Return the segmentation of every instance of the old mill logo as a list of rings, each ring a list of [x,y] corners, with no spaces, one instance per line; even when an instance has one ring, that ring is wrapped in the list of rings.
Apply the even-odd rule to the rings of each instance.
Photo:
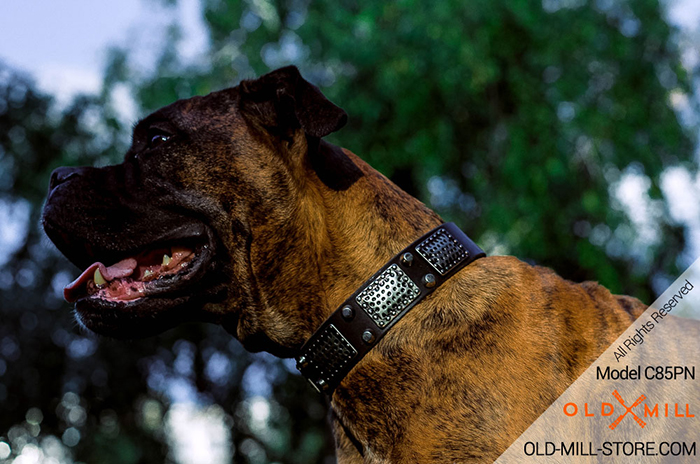
[[[628,413],[631,414],[634,419],[639,425],[642,429],[647,424],[635,414],[632,409],[636,407],[640,404],[646,399],[645,395],[641,395],[630,407],[626,406],[621,396],[617,390],[613,390],[613,395],[624,408],[625,408],[625,412],[616,419],[609,427],[612,430],[614,430]]]
[[[629,416],[642,428],[646,427],[646,423],[643,419],[663,417],[672,418],[694,418],[696,414],[690,413],[690,404],[670,403],[657,403],[652,406],[646,401],[646,395],[640,395],[629,407],[617,390],[613,390],[612,395],[619,404],[617,407],[611,402],[600,402],[600,414],[596,414],[597,410],[594,405],[591,409],[588,403],[584,403],[583,412],[583,417],[594,417],[599,416],[604,417],[613,416],[616,410],[619,414],[614,421],[608,426],[612,431],[622,422],[625,417]],[[564,405],[563,411],[566,416],[573,417],[579,413],[579,407],[576,403],[570,402]],[[634,410],[643,404],[643,409]],[[620,411],[620,405],[624,411]]]

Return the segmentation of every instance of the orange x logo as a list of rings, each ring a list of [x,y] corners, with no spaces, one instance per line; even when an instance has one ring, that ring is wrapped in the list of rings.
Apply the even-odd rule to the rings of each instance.
[[[616,389],[612,394],[622,405],[625,409],[625,412],[616,419],[609,427],[613,431],[628,413],[632,415],[635,421],[639,424],[641,428],[645,427],[646,423],[635,414],[632,409],[642,403],[646,399],[645,395],[641,395],[629,408],[625,403],[621,396]]]

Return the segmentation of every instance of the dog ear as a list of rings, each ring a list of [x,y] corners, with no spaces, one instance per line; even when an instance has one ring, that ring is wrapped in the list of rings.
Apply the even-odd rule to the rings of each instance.
[[[328,100],[317,87],[305,80],[295,66],[288,66],[266,74],[255,80],[243,80],[239,86],[239,107],[242,113],[258,122],[269,131],[278,135],[287,134],[290,129],[302,128],[308,136],[321,138],[342,128],[347,123],[347,113]]]

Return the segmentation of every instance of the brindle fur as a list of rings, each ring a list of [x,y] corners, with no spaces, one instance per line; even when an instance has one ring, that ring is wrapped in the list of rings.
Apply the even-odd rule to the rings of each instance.
[[[284,68],[234,88],[177,102],[154,113],[136,126],[133,145],[121,166],[59,173],[54,177],[44,219],[48,233],[66,255],[82,267],[101,255],[117,256],[119,248],[142,246],[158,239],[158,226],[167,224],[173,215],[203,222],[215,232],[217,249],[214,271],[182,301],[153,303],[171,309],[144,333],[134,322],[148,317],[139,310],[116,309],[112,317],[82,317],[81,322],[95,331],[117,336],[144,335],[189,318],[221,323],[250,350],[265,350],[284,357],[294,356],[304,342],[332,311],[399,250],[442,222],[438,215],[399,188],[352,153],[319,140],[345,123],[345,113],[327,100],[292,68]],[[491,463],[646,308],[638,299],[613,295],[593,281],[577,284],[564,280],[548,269],[529,265],[511,257],[497,256],[476,260],[410,311],[345,378],[333,395],[330,405],[339,463]],[[177,135],[160,149],[145,152],[147,133],[154,126]],[[107,221],[106,217],[128,213],[130,222]],[[78,193],[92,195],[90,205],[75,198]]]

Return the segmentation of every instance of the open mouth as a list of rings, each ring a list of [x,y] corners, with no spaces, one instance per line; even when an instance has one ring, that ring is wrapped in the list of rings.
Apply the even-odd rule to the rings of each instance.
[[[147,297],[176,291],[191,279],[209,254],[209,244],[181,243],[170,246],[163,246],[149,249],[128,257],[108,266],[100,262],[93,263],[75,280],[64,288],[64,298],[69,302],[75,302],[82,298],[87,298],[122,303],[131,302]]]
[[[206,210],[197,210],[179,203],[182,194],[170,192],[170,186],[158,183],[155,192],[144,192],[138,184],[141,175],[127,164],[100,168],[76,168],[52,178],[49,196],[42,212],[42,224],[47,235],[65,257],[80,269],[78,277],[64,288],[64,298],[74,304],[74,316],[81,329],[114,338],[140,338],[158,334],[181,323],[190,321],[217,322],[220,315],[210,304],[222,301],[226,296],[228,278],[226,260],[219,259],[218,252],[225,249],[207,220]],[[135,185],[123,184],[127,180]]]
[[[90,254],[96,261],[88,266],[77,278],[63,289],[63,296],[68,302],[77,303],[76,309],[80,312],[108,309],[144,307],[152,308],[157,300],[156,306],[162,306],[166,301],[190,296],[197,292],[205,274],[211,270],[213,265],[213,236],[210,228],[202,226],[186,226],[174,231],[149,244],[119,253],[114,251]]]
[[[81,326],[101,334],[117,338],[137,338],[153,335],[187,320],[197,319],[200,314],[197,308],[203,304],[212,279],[204,279],[205,275],[212,274],[214,266],[213,234],[207,227],[196,228],[184,228],[168,237],[139,248],[132,252],[106,254],[103,259],[90,265],[71,283],[64,288],[64,296],[67,301],[75,303],[75,315]],[[101,259],[99,253],[91,259]]]

